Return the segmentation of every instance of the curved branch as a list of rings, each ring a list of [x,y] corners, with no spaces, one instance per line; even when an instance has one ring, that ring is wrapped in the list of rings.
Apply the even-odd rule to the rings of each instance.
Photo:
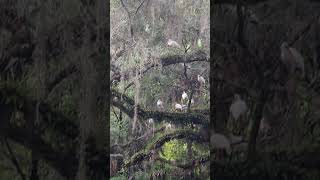
[[[209,125],[209,121],[207,116],[205,114],[195,113],[197,112],[185,113],[170,112],[156,111],[142,109],[141,107],[138,107],[138,115],[141,119],[145,119],[152,118],[156,121],[160,122],[164,119],[169,119],[174,124],[189,124],[189,123],[207,126]],[[112,105],[120,109],[130,117],[133,118],[134,114],[134,101],[130,98],[129,97],[114,90],[111,91],[111,92],[113,96],[119,98],[116,100],[112,99]],[[120,98],[122,95],[122,101]]]
[[[10,158],[9,156],[9,158],[12,162],[16,169],[22,180],[26,180],[26,176],[23,172],[20,166],[16,157],[15,156],[13,151],[10,146],[8,141],[6,140],[8,139],[5,139],[3,140],[6,147],[9,153]]]
[[[138,142],[144,141],[146,137],[149,137],[153,133],[155,134],[159,132],[163,132],[165,129],[165,127],[160,127],[162,128],[159,128],[155,130],[153,131],[155,132],[149,131],[151,132],[147,132],[143,135],[125,144],[115,144],[111,147],[111,151],[113,154],[112,150],[117,149],[126,149],[133,144],[133,143]]]
[[[26,128],[25,126],[21,127],[14,127],[14,124],[9,123],[11,117],[2,113],[7,113],[1,111],[1,125],[6,124],[6,127],[1,130],[0,133],[1,136],[8,138],[31,149],[36,149],[36,154],[43,159],[50,165],[58,171],[65,177],[74,177],[76,171],[77,165],[77,159],[75,155],[75,149],[71,149],[67,152],[61,153],[60,150],[55,150],[52,145],[49,144],[42,139],[42,134],[38,134],[31,139],[30,136],[31,131]],[[60,113],[51,110],[50,106],[44,103],[40,103],[40,112],[43,117],[43,122],[40,123],[39,126],[46,126],[45,129],[50,128],[59,133],[67,138],[66,141],[69,142],[75,139],[78,135],[78,129],[75,124],[71,123],[70,119],[67,118]],[[18,93],[16,89],[11,87],[0,87],[0,97],[1,101],[0,106],[6,109],[11,113],[17,106],[20,111],[25,112],[25,116],[32,116],[32,114],[36,113],[32,111],[36,105],[36,101],[33,101]],[[31,117],[25,117],[27,122]],[[7,99],[7,102],[2,100]]]
[[[156,61],[160,63],[149,63],[144,65],[145,69],[142,72],[143,75],[153,68],[161,66],[163,67],[177,64],[182,63],[190,63],[200,61],[209,62],[209,60],[208,56],[205,52],[201,51],[197,51],[197,52],[191,54],[185,55],[172,55],[161,57]],[[130,78],[129,74],[131,73],[129,71],[123,73],[124,80],[128,80]],[[112,80],[116,79],[120,79],[120,73],[113,73],[117,75],[113,77],[112,76]],[[133,85],[133,79],[129,84],[125,89],[126,89]]]
[[[204,164],[210,161],[210,160],[209,156],[204,156],[206,157],[203,157],[191,160],[189,163],[183,163],[174,161],[170,161],[163,158],[160,158],[160,157],[154,160],[162,161],[161,162],[169,164],[173,166],[174,166],[185,169],[191,169],[198,165],[203,164]]]
[[[124,167],[128,168],[129,167],[150,158],[153,154],[155,149],[156,150],[157,150],[162,147],[165,143],[170,141],[173,139],[187,139],[193,141],[195,141],[199,143],[203,143],[207,144],[209,143],[209,139],[205,138],[206,137],[200,135],[200,132],[196,132],[192,130],[181,130],[179,131],[167,134],[164,135],[157,140],[153,143],[149,147],[146,151],[141,151],[137,153],[126,163]]]

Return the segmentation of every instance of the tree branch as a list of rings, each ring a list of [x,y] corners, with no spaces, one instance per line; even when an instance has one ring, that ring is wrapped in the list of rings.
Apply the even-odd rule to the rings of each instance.
[[[164,119],[169,119],[171,120],[173,124],[186,124],[191,123],[201,125],[206,127],[209,123],[208,117],[206,115],[194,112],[188,113],[183,113],[167,112],[159,111],[145,110],[140,107],[138,107],[138,117],[145,119],[152,118],[156,121],[160,122]],[[133,118],[134,114],[134,104],[132,99],[125,95],[112,90],[111,92],[113,97],[118,97],[118,99],[116,102],[112,97],[112,105],[120,109],[130,117]],[[121,98],[122,96],[123,100],[121,102]]]
[[[21,168],[11,148],[6,138],[5,137],[3,141],[9,153],[10,158],[9,156],[9,158],[15,167],[22,180],[26,180],[26,177]]]
[[[165,143],[172,140],[173,139],[186,139],[200,143],[205,143],[209,144],[209,139],[199,135],[201,133],[199,132],[195,132],[192,130],[180,130],[175,132],[167,134],[166,134],[161,137],[149,146],[150,148],[146,151],[144,150],[141,152],[136,153],[125,165],[124,167],[128,168],[129,167],[150,158],[153,155],[154,151],[152,150],[157,150],[162,147]]]

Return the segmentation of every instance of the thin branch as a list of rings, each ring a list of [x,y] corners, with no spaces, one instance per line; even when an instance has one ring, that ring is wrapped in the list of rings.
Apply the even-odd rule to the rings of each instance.
[[[152,118],[156,121],[161,121],[165,119],[169,119],[172,120],[172,123],[177,124],[186,124],[191,123],[206,126],[210,123],[209,122],[208,117],[204,114],[200,114],[195,112],[189,113],[181,113],[171,112],[155,111],[142,109],[141,107],[138,107],[138,117],[145,119]],[[133,118],[134,114],[133,108],[134,105],[133,100],[124,94],[122,94],[113,90],[112,91],[112,95],[118,97],[118,100],[122,96],[124,100],[119,100],[116,101],[112,99],[112,105],[120,109],[130,117]]]
[[[10,155],[10,157],[9,158],[15,167],[22,180],[26,180],[26,177],[21,168],[18,162],[18,161],[15,156],[14,153],[11,148],[9,144],[9,143],[5,137],[4,140],[3,140]]]
[[[150,132],[147,132],[141,136],[137,138],[133,139],[127,143],[123,144],[115,144],[110,148],[113,149],[119,148],[122,149],[127,149],[127,147],[132,145],[133,143],[138,142],[144,140],[144,138],[145,138],[150,135]],[[155,134],[161,132],[165,130],[165,127],[163,127],[156,129],[154,132]]]
[[[167,160],[163,158],[159,157],[154,160],[157,160],[164,163],[170,164],[170,165],[185,169],[190,169],[195,168],[195,165],[198,165],[206,163],[210,161],[210,160],[209,156],[205,156],[203,157],[191,160],[189,163],[185,163],[173,161]]]
[[[135,14],[136,16],[139,10],[142,6],[146,0],[143,0],[137,9],[136,9]],[[148,1],[149,1],[150,0],[148,0]]]
[[[120,119],[116,113],[114,108],[115,107],[111,106],[113,112],[117,120],[120,122]]]

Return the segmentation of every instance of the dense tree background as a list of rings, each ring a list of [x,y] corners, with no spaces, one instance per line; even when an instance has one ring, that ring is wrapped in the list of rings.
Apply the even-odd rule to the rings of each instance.
[[[107,1],[74,1],[44,1],[32,0],[28,1],[20,0],[16,1],[2,0],[0,4],[0,32],[1,36],[0,55],[0,131],[1,135],[0,174],[1,179],[82,179],[107,179],[109,162],[108,156],[109,128],[109,94],[109,73],[108,46],[109,29]]]
[[[317,1],[296,0],[292,1],[282,0],[264,0],[230,1],[216,0],[212,7],[211,24],[213,34],[211,38],[212,57],[211,66],[211,112],[212,128],[216,133],[227,134],[231,132],[244,138],[242,145],[237,144],[231,145],[233,155],[218,159],[212,150],[211,158],[212,176],[217,178],[232,179],[246,179],[250,178],[259,179],[319,179],[319,165],[320,161],[319,152],[320,119],[319,112],[319,101],[320,93],[319,88],[320,48],[319,33],[320,21],[319,17],[320,5]],[[305,77],[298,71],[291,73],[281,59],[280,45],[286,41],[290,47],[294,47],[302,54],[305,68]],[[234,94],[239,94],[248,107],[248,111],[237,122],[230,116],[229,108],[234,102]]]
[[[209,0],[140,0],[136,1],[122,0],[110,0],[110,11],[106,1],[98,0],[41,1],[37,0],[0,0],[0,179],[108,179],[109,169],[113,179],[144,178],[175,178],[208,179],[210,174],[213,179],[319,179],[320,108],[320,43],[320,3],[314,0],[217,0],[209,4]],[[304,58],[305,74],[289,71],[281,59],[280,46],[284,41],[299,51]],[[247,111],[237,121],[231,116],[230,107],[236,102],[235,93],[247,104]],[[187,108],[182,111],[175,109],[175,103],[186,104]],[[180,44],[180,48],[168,46],[169,38]],[[189,95],[189,101],[180,99],[184,90]],[[204,76],[206,83],[202,84],[197,80],[198,75]],[[157,99],[162,99],[164,108],[157,108]],[[226,142],[216,140],[217,134],[226,138]],[[233,143],[234,136],[242,137],[241,141]],[[230,145],[230,152],[222,148],[225,144]],[[211,134],[211,150],[209,155],[209,139]],[[110,12],[110,28],[107,16]],[[212,14],[208,16],[210,4]],[[209,46],[212,51],[209,59]]]
[[[111,122],[110,126],[111,134],[111,171],[112,179],[125,179],[134,177],[138,179],[161,178],[170,179],[178,178],[205,179],[209,178],[209,75],[209,0],[165,0],[159,1],[149,0],[135,1],[113,0],[110,9],[111,25],[111,89],[112,93]],[[183,104],[190,107],[182,111],[175,109],[175,103]],[[180,44],[180,48],[167,45],[170,38]],[[197,79],[198,75],[204,76],[207,84],[201,84]],[[159,99],[163,102],[164,109],[156,107]],[[183,90],[187,93],[188,99],[182,100]],[[153,123],[149,122],[152,117]]]

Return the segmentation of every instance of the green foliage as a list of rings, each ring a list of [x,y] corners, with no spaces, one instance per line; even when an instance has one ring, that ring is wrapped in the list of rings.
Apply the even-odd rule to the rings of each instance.
[[[136,179],[146,180],[150,178],[149,177],[150,175],[148,173],[140,171],[136,172],[135,175]]]
[[[174,160],[178,160],[185,159],[187,154],[186,153],[187,148],[187,144],[181,141],[175,139],[165,143],[162,148],[163,150],[163,152],[159,155],[163,158],[170,161]]]
[[[186,159],[187,157],[187,143],[183,140],[179,140],[175,139],[165,143],[162,148],[162,153],[160,153],[160,157],[170,161],[181,161]],[[191,148],[192,150],[193,158],[202,157],[209,154],[209,151],[208,147],[204,147],[203,145],[197,144],[192,144]]]
[[[159,57],[162,61],[175,61],[177,56],[185,55],[184,49],[168,47],[166,44],[169,38],[175,40],[183,47],[182,38],[190,50],[186,53],[192,53],[203,47],[207,39],[203,38],[200,43],[196,41],[201,37],[205,37],[205,34],[199,35],[199,33],[208,23],[200,23],[202,16],[206,16],[207,11],[209,7],[209,1],[179,1],[174,2],[154,1],[150,9],[144,10],[141,8],[137,15],[129,19],[126,12],[118,1],[111,1],[111,12],[112,16],[111,23],[113,30],[111,34],[112,43],[111,48],[115,50],[122,46],[122,42],[126,46],[124,54],[112,63],[120,69],[125,75],[124,81],[117,84],[113,88],[133,99],[137,91],[134,85],[124,91],[124,88],[133,81],[137,69],[143,71],[151,65],[156,65],[140,76],[139,83],[139,105],[146,110],[156,110],[156,103],[158,99],[162,99],[165,112],[173,112],[174,103],[180,103],[181,96],[181,92],[186,91],[190,97],[190,88],[184,75],[184,68],[180,63],[162,67]],[[132,119],[126,116],[119,120],[119,110],[115,108],[117,116],[111,111],[110,129],[111,133],[111,145],[114,143],[127,143],[127,138]],[[183,161],[187,156],[187,143],[183,140],[173,140],[164,144],[162,157],[168,160],[172,160]],[[148,139],[143,147],[136,147],[125,149],[125,156],[128,152],[135,154],[125,158],[125,163],[130,162],[134,159],[149,153],[153,145],[166,134],[162,132],[154,134],[152,138]],[[201,93],[194,93],[193,98],[195,102],[191,107],[192,109],[201,108],[208,108],[208,103],[209,98],[207,89],[201,89]],[[187,71],[187,76],[196,82],[196,75],[200,73],[205,76],[203,70],[208,69],[208,63],[200,62],[195,62]],[[168,164],[162,164],[158,162],[153,162],[150,172],[159,171],[170,171],[176,168]],[[193,144],[192,149],[194,157],[200,156],[208,152],[208,148],[199,145]],[[133,13],[137,6],[134,1],[125,2],[129,11]],[[134,175],[136,179],[144,179],[148,172],[138,172]],[[127,38],[130,26],[133,31],[134,41],[130,42],[132,38]],[[171,121],[163,118],[160,122],[155,124],[156,128],[163,125],[163,121]],[[121,41],[122,38],[128,40]],[[163,58],[169,56],[173,58]],[[117,178],[121,179],[123,177],[119,176]]]
[[[127,180],[127,177],[123,176],[125,175],[121,175],[119,176],[111,177],[110,180]]]
[[[124,113],[123,116],[122,122],[118,120],[113,112],[111,112],[110,115],[110,136],[111,134],[110,141],[113,142],[118,142],[124,139],[128,136],[129,128],[129,119]]]

